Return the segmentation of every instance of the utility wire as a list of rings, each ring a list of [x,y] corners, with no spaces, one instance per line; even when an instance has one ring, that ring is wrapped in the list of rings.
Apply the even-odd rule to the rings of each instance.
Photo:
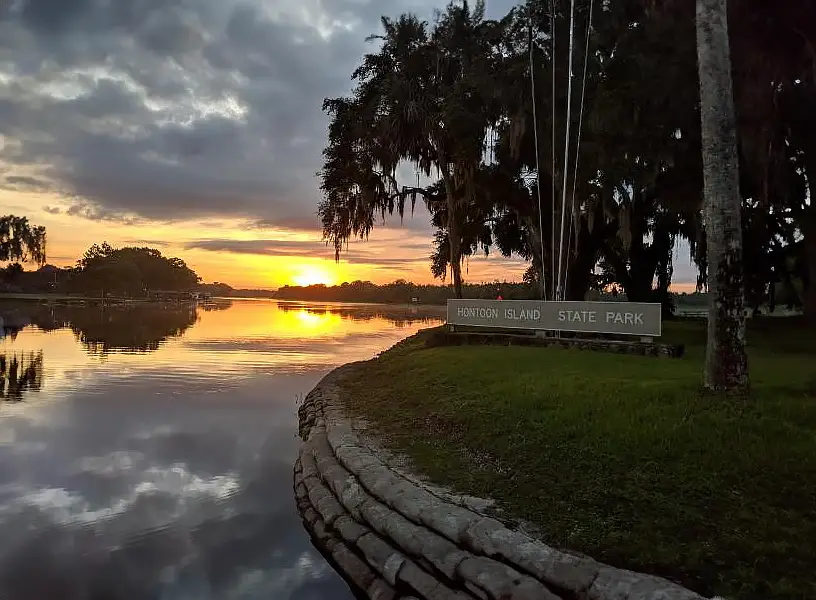
[[[574,42],[575,0],[571,0],[570,7],[570,28],[568,61],[568,85],[566,115],[565,132],[564,165],[561,212],[557,289],[556,293],[559,300],[563,300],[562,276],[564,248],[564,236],[569,162],[571,111],[573,70]]]
[[[556,55],[556,27],[555,0],[550,0],[550,37],[551,47],[550,64],[552,80],[551,123],[551,195],[551,288],[552,300],[555,300],[556,257],[555,248],[555,241],[556,221],[555,212],[557,191],[556,186],[556,113],[557,95],[555,59]]]
[[[585,96],[587,75],[587,71],[589,56],[589,48],[592,26],[594,0],[590,0],[588,19],[586,34],[585,50],[579,116],[579,121],[577,135],[577,141],[572,189],[572,219],[569,225],[569,230],[567,248],[571,246],[572,228],[576,227],[575,236],[576,250],[578,245],[577,227],[574,222],[575,216],[575,202],[577,183],[579,161],[585,103]],[[564,285],[566,288],[569,273],[569,269],[567,265],[564,277]]]
[[[543,299],[546,299],[546,279],[544,269],[544,260],[545,262],[544,249],[543,214],[541,195],[541,187],[539,147],[537,116],[537,109],[534,66],[533,19],[532,2],[528,2],[529,16],[529,53],[531,89],[533,117],[535,150],[536,170],[536,188],[538,200],[539,218],[539,227],[541,251],[541,261],[542,291]]]

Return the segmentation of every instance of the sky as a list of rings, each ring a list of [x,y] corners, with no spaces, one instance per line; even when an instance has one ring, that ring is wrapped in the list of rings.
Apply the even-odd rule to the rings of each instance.
[[[237,287],[274,288],[285,284],[332,283],[361,279],[382,283],[400,278],[429,283],[432,229],[421,205],[412,217],[388,219],[366,242],[352,242],[338,264],[322,239],[316,207],[320,197],[318,178],[328,119],[320,109],[324,98],[349,94],[351,73],[372,46],[365,37],[379,31],[379,17],[410,11],[429,20],[442,0],[210,0],[0,0],[0,214],[24,215],[47,228],[49,263],[70,266],[93,243],[107,241],[113,245],[147,245],[183,259],[207,281],[222,281]],[[497,255],[471,257],[464,277],[470,281],[519,280],[527,265]],[[488,0],[488,16],[502,16],[516,3],[512,0]],[[694,271],[682,260],[676,269],[678,283],[694,281]]]

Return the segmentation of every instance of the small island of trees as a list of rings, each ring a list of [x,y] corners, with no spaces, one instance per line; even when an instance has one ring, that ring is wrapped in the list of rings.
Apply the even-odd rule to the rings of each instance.
[[[173,257],[166,257],[158,250],[146,247],[131,247],[115,248],[105,242],[100,245],[92,245],[69,273],[66,291],[73,292],[96,293],[104,297],[111,294],[133,298],[148,297],[159,292],[194,292],[201,278],[181,259]]]

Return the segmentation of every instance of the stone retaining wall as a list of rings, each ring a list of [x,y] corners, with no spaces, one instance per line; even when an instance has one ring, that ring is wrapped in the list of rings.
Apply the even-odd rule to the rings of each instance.
[[[701,596],[666,580],[606,566],[591,559],[558,551],[469,507],[464,502],[442,495],[391,467],[364,443],[343,415],[337,384],[342,368],[328,375],[306,398],[299,411],[302,446],[295,466],[294,486],[298,510],[316,546],[326,555],[360,597],[376,600],[410,599],[424,600],[704,600]]]

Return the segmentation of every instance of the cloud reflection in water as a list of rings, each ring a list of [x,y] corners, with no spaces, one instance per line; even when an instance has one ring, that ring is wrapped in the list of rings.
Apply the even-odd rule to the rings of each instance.
[[[56,310],[1,342],[2,353],[24,355],[41,352],[37,390],[27,387],[21,402],[0,404],[0,597],[19,600],[64,599],[161,599],[351,599],[348,589],[311,545],[297,518],[291,491],[291,466],[296,453],[295,397],[306,392],[332,365],[370,357],[431,320],[408,309],[359,308],[360,320],[349,307],[288,305],[285,310],[270,302],[237,301],[222,311],[194,311],[192,323],[184,327],[170,317],[104,312],[95,307],[66,321]]]

